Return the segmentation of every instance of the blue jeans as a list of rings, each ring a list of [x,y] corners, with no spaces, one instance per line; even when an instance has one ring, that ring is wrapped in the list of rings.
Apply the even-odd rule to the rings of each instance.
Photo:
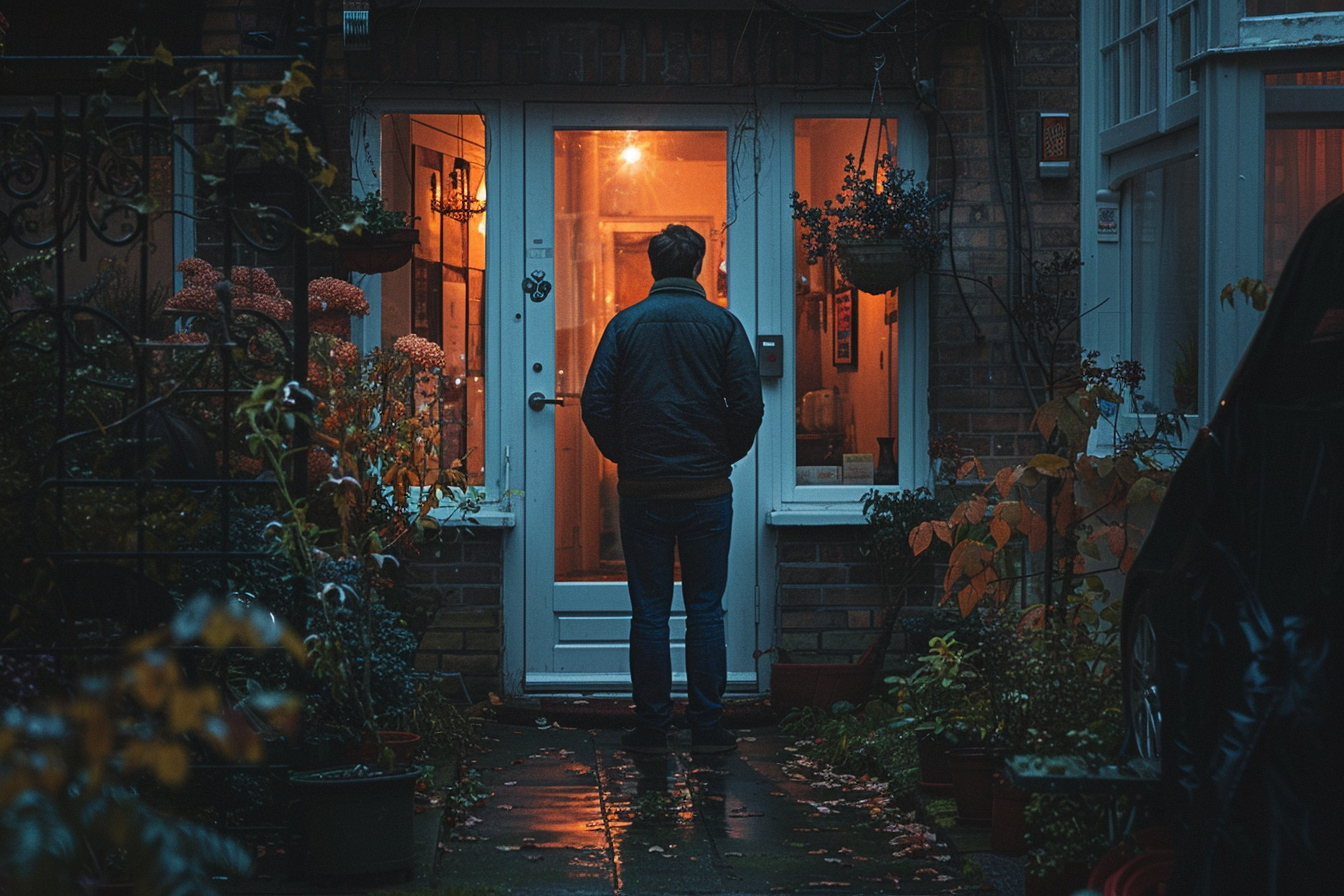
[[[726,586],[732,518],[732,494],[704,500],[620,499],[620,525],[632,610],[630,637],[630,668],[637,727],[667,730],[672,713],[672,672],[669,624],[674,592],[674,544],[680,559],[683,597],[687,616],[685,642],[688,700],[688,721],[692,730],[704,730],[720,724],[727,673],[723,597]]]

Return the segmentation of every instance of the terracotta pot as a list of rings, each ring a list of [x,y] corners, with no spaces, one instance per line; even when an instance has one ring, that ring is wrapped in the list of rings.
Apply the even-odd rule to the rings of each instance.
[[[946,755],[950,743],[940,734],[928,734],[919,737],[917,741],[920,775],[919,787],[927,793],[945,795],[952,795],[951,777]]]
[[[995,760],[988,747],[949,748],[946,755],[951,777],[953,793],[957,808],[957,824],[969,826],[989,826],[992,821],[993,797],[993,780]]]
[[[1026,829],[1025,814],[1026,804],[1030,797],[1028,792],[1005,781],[1001,776],[996,774],[992,788],[993,796],[990,846],[993,852],[1009,856],[1021,856],[1027,852],[1025,836]]]
[[[1102,890],[1103,896],[1161,896],[1174,864],[1174,850],[1164,849],[1144,853],[1133,857],[1108,877]]]
[[[857,663],[772,663],[771,668],[771,705],[779,709],[809,706],[827,708],[840,701],[846,701],[857,706],[863,704],[868,698],[875,669],[870,660],[872,652],[871,647]]]
[[[382,273],[398,269],[410,261],[419,238],[418,230],[408,228],[376,236],[365,236],[349,234],[341,234],[336,236],[341,264],[348,270],[365,273]]]
[[[885,293],[898,288],[915,273],[918,265],[903,241],[891,239],[872,239],[868,240],[837,240],[836,245],[837,262],[844,279],[864,292],[876,294]]]
[[[1140,853],[1171,852],[1174,848],[1170,830],[1162,825],[1138,830],[1132,835],[1132,843],[1128,839],[1116,844],[1101,857],[1091,871],[1087,884],[1088,888],[1099,893],[1104,892],[1108,879]]]

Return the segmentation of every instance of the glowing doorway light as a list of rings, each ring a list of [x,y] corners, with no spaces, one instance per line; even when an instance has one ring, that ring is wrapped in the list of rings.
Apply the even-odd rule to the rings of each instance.
[[[638,162],[642,157],[642,152],[636,142],[636,131],[626,131],[626,144],[619,154],[622,161],[628,165],[632,165]]]

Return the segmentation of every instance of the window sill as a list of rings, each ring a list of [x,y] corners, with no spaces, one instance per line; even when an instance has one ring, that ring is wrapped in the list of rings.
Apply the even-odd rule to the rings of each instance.
[[[437,522],[441,527],[460,528],[513,528],[516,524],[516,514],[510,510],[504,509],[499,502],[483,502],[479,510],[471,514],[472,520],[464,519],[455,504],[445,496],[444,503],[429,512],[429,517]],[[418,510],[419,503],[412,491],[409,509],[412,513]]]
[[[766,524],[773,527],[818,526],[857,526],[866,525],[867,521],[860,506],[856,504],[835,505],[799,506],[772,511],[767,514]]]

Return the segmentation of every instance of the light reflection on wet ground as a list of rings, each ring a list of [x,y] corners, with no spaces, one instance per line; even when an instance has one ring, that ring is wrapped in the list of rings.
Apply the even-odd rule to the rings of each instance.
[[[440,859],[439,880],[461,887],[483,886],[515,894],[749,894],[830,892],[928,894],[980,891],[979,885],[962,887],[956,872],[962,862],[929,832],[889,806],[884,791],[864,782],[836,778],[794,761],[790,738],[765,729],[745,732],[739,751],[702,757],[678,750],[666,756],[633,756],[619,749],[619,731],[584,731],[491,724],[486,727],[490,752],[476,761],[477,772],[493,793],[466,824],[452,829]]]

